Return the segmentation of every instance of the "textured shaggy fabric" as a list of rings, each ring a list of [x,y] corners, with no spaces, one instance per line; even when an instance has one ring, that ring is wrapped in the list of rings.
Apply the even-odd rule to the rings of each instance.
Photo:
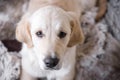
[[[120,43],[113,37],[112,36],[108,31],[108,26],[104,21],[104,20],[96,24],[95,25],[94,18],[96,14],[95,8],[94,10],[89,11],[84,15],[83,16],[82,23],[83,31],[85,35],[86,38],[84,43],[83,45],[79,45],[77,49],[77,62],[76,67],[77,65],[76,79],[79,80],[120,80],[120,61],[119,63],[120,55]]]
[[[103,30],[106,30],[104,29],[100,29],[105,27],[106,27],[106,26],[102,24],[99,24],[95,26],[88,26],[90,27],[89,31],[86,35],[86,40],[84,44],[79,46],[78,48],[77,55],[78,53],[77,64],[77,74],[76,72],[77,76],[76,75],[77,79],[78,80],[112,80],[116,80],[116,77],[117,77],[118,80],[120,80],[120,76],[119,78],[120,73],[119,68],[120,70],[120,61],[119,63],[120,55],[120,43],[113,38],[110,34]],[[112,79],[111,78],[110,76],[113,76]],[[116,75],[114,76],[112,75]]]
[[[82,26],[85,36],[85,41],[83,45],[78,45],[77,50],[77,54],[76,73],[76,80],[120,80],[120,61],[119,63],[120,55],[120,34],[119,36],[120,30],[120,22],[119,24],[120,18],[120,0],[109,0],[108,5],[108,10],[104,18],[101,22],[97,23],[94,22],[94,18],[96,14],[97,8],[95,8],[91,10],[86,12],[83,16],[81,22],[82,20]],[[14,33],[16,24],[19,20],[22,15],[26,10],[28,3],[29,0],[18,0],[20,1],[12,0],[0,0],[0,40],[9,39],[14,39],[15,37]],[[7,52],[10,50],[20,50],[20,48],[16,45],[14,45],[8,44],[10,43],[5,41],[3,42],[8,49],[8,51],[0,41],[0,80],[14,80],[19,78],[20,72],[20,61],[18,57],[18,54],[20,53],[12,52]]]
[[[7,39],[14,39],[15,37],[15,32],[16,24],[19,20],[24,12],[26,11],[27,7],[28,0],[0,0],[0,40]]]
[[[20,72],[20,60],[17,56],[16,54],[18,53],[12,52],[8,52],[4,45],[0,42],[0,80],[15,80],[19,78]]]
[[[116,39],[120,41],[120,34],[119,36],[120,32],[120,0],[109,0],[108,7],[108,9],[106,15],[104,19],[105,19],[106,23],[108,26],[109,31]]]

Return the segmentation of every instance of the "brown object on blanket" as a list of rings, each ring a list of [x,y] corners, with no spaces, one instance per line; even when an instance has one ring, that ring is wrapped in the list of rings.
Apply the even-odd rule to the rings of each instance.
[[[15,51],[19,52],[21,49],[22,44],[16,40],[2,40],[2,42],[4,45],[8,50],[9,51]]]

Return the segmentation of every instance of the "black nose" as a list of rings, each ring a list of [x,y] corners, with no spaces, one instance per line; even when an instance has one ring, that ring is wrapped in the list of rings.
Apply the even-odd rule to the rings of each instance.
[[[59,60],[57,57],[52,58],[54,57],[48,57],[44,59],[44,60],[46,67],[51,68],[53,68],[58,64]]]

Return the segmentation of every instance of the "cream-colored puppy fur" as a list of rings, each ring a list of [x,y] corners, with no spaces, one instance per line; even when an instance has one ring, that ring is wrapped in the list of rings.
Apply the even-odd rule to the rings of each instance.
[[[79,19],[83,10],[94,6],[95,4],[95,0],[31,0],[29,6],[29,8],[27,12],[22,18],[20,22],[18,24],[16,31],[16,39],[23,43],[23,45],[22,49],[20,53],[22,54],[22,69],[21,80],[33,80],[38,78],[39,77],[47,77],[48,80],[56,79],[57,80],[73,80],[74,76],[74,71],[75,73],[74,66],[75,68],[76,45],[80,43],[83,43],[84,39],[83,33],[80,26]],[[55,55],[59,58],[59,62],[55,68],[53,69],[46,69],[46,64],[45,66],[44,59],[48,56],[55,56]],[[59,35],[60,33],[63,32],[67,34],[62,38],[61,39]],[[39,36],[35,33],[39,32],[40,36]],[[89,5],[91,6],[85,6],[89,4],[87,3],[90,2]]]
[[[22,41],[24,41],[23,46],[21,53],[22,55],[22,67],[25,72],[22,74],[22,80],[26,80],[26,78],[24,74],[25,73],[27,73],[33,77],[46,77],[47,75],[48,80],[51,80],[52,78],[56,78],[56,80],[72,80],[74,75],[75,56],[75,49],[76,49],[74,45],[78,43],[82,43],[84,39],[84,38],[81,28],[80,30],[79,20],[77,20],[77,16],[76,18],[73,13],[67,12],[63,10],[60,8],[53,6],[47,6],[38,10],[29,17],[27,21],[29,22],[27,22],[23,21],[18,24],[17,31],[17,38]],[[47,70],[45,69],[46,67],[44,63],[44,59],[49,55],[58,55],[56,56],[60,58],[60,61],[58,65],[56,67],[60,69],[54,70]],[[59,35],[60,31],[62,31],[66,33],[67,34],[65,38],[60,39],[58,35]],[[44,35],[42,38],[38,37],[35,33],[39,31],[42,31]],[[23,24],[25,25],[20,25]],[[22,27],[22,31],[21,29]],[[29,76],[28,78],[30,78]]]
[[[21,27],[18,27],[17,32],[18,39],[24,38],[28,38],[28,41],[27,39],[23,39],[26,44],[23,44],[23,47],[21,52],[22,56],[22,66],[24,70],[32,76],[35,77],[43,77],[47,76],[49,79],[50,80],[51,78],[55,78],[58,80],[69,80],[73,79],[74,72],[75,58],[75,46],[73,47],[70,46],[72,46],[76,44],[76,43],[83,42],[84,37],[79,25],[77,18],[74,18],[73,14],[66,12],[63,10],[57,7],[57,8],[53,6],[48,6],[38,10],[32,15],[29,18],[29,24],[28,22],[24,23],[22,33],[20,32],[21,28],[20,30]],[[44,59],[49,55],[57,55],[60,59],[58,66],[61,69],[57,70],[46,70],[45,68]],[[65,38],[61,39],[58,36],[58,35],[60,31],[64,31],[67,34]],[[37,31],[42,31],[44,35],[41,39],[37,35],[36,37],[36,32],[39,32]],[[21,26],[22,23],[21,22],[17,25],[20,26]],[[68,45],[69,46],[71,47],[69,49]],[[27,27],[25,30],[25,26]],[[28,31],[28,27],[30,27],[29,29]],[[75,39],[75,41],[73,40],[71,39]],[[23,80],[25,80],[24,78],[23,76]],[[26,32],[27,30],[28,32],[28,33]],[[54,53],[57,52],[56,54]],[[25,22],[24,20],[23,22]],[[31,39],[30,37],[31,35]],[[76,40],[75,38],[76,36]]]

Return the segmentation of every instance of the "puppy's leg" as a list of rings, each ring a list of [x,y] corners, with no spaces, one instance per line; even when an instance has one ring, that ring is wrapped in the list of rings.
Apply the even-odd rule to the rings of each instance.
[[[35,78],[30,75],[22,69],[22,74],[21,72],[20,80],[37,80],[37,78]]]

